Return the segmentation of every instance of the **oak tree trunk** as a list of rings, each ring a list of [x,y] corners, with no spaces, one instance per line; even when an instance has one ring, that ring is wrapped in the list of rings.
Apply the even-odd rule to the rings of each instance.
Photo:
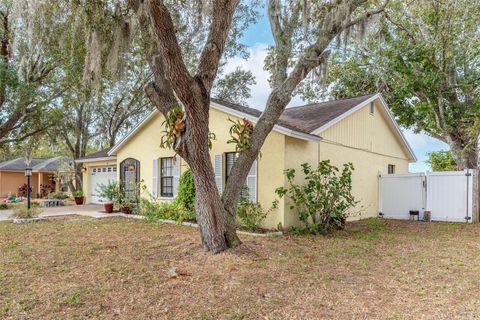
[[[199,86],[194,85],[192,98],[185,102],[192,105],[186,108],[186,122],[188,125],[185,132],[177,143],[177,151],[187,162],[191,168],[194,180],[196,193],[196,200],[195,209],[200,230],[202,243],[204,250],[216,253],[220,252],[228,248],[235,247],[241,243],[236,234],[235,214],[228,213],[224,206],[216,185],[213,167],[210,156],[208,145],[209,126],[204,124],[209,123],[209,117],[210,97],[208,93]]]
[[[471,146],[465,146],[465,144],[461,141],[450,139],[448,143],[451,149],[452,156],[454,160],[458,170],[471,169],[477,169],[478,165],[478,147],[474,141]]]

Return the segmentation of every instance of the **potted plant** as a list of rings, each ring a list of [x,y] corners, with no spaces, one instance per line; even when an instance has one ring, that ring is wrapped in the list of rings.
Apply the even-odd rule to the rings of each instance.
[[[131,193],[125,192],[125,190],[120,186],[118,186],[114,201],[115,206],[119,208],[120,212],[127,214],[131,214],[137,205],[137,201],[135,195],[130,192]]]
[[[108,213],[112,213],[113,212],[114,202],[115,200],[118,196],[119,192],[119,188],[117,183],[113,181],[110,181],[107,185],[101,184],[98,191],[100,195],[100,197],[107,199],[104,203],[104,207],[106,212]]]
[[[77,205],[82,205],[84,201],[84,194],[82,190],[77,190],[73,192],[73,196]]]

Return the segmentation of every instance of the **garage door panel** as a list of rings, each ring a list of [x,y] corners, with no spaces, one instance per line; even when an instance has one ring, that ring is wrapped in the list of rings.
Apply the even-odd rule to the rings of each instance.
[[[116,180],[116,166],[103,166],[101,167],[92,167],[90,171],[90,187],[91,203],[98,204],[102,203],[107,199],[102,199],[100,196],[100,185],[106,185],[111,182]]]

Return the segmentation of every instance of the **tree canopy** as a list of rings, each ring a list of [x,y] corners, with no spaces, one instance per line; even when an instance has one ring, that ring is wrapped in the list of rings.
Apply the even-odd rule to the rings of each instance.
[[[465,0],[430,1],[418,0],[407,3],[400,1],[392,1],[386,10],[384,18],[371,25],[367,38],[363,41],[353,43],[340,50],[334,55],[329,74],[330,92],[322,92],[339,98],[378,91],[384,94],[389,106],[395,114],[400,124],[417,132],[423,132],[448,144],[451,148],[453,157],[459,168],[477,168],[478,125],[480,112],[480,31],[477,24],[480,16],[480,8],[477,3]],[[304,90],[304,95],[308,98],[318,97],[314,90]]]

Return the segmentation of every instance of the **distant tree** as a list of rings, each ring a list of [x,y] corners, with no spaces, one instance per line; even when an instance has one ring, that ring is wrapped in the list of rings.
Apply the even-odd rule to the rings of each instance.
[[[20,142],[49,128],[54,121],[54,114],[50,113],[49,103],[56,98],[62,92],[62,88],[56,88],[53,84],[56,67],[54,60],[37,47],[37,39],[27,40],[25,32],[21,27],[25,22],[25,17],[16,10],[11,0],[0,0],[0,127],[0,147],[14,143]],[[54,30],[59,27],[59,23],[53,23],[50,28]],[[31,24],[38,24],[38,20],[32,19]]]
[[[136,57],[125,61],[128,65],[124,76],[119,79],[108,77],[102,80],[102,84],[101,88],[96,94],[96,108],[98,117],[96,126],[99,134],[98,138],[100,146],[106,143],[106,147],[113,147],[117,141],[119,136],[126,134],[129,130],[143,119],[153,108],[145,94],[144,88],[151,80],[151,73],[148,67],[143,64],[145,61]]]
[[[458,169],[477,168],[480,108],[480,29],[477,24],[480,19],[480,7],[477,2],[465,0],[427,1],[420,0],[407,2],[401,1],[392,1],[382,20],[371,26],[371,32],[365,41],[357,43],[337,52],[332,62],[329,74],[331,94],[336,97],[343,97],[374,92],[382,92],[401,125],[417,132],[423,132],[448,144],[452,151],[452,155]],[[303,93],[315,98],[317,90],[308,87]]]
[[[226,75],[217,81],[212,92],[213,96],[219,99],[234,103],[237,103],[243,105],[247,105],[247,101],[251,96],[250,90],[250,86],[256,84],[255,78],[251,71],[247,71],[240,69],[242,68],[237,67],[234,71]]]
[[[458,169],[453,158],[450,150],[441,150],[439,151],[435,151],[428,153],[428,159],[426,162],[430,167],[432,171],[454,171]]]

